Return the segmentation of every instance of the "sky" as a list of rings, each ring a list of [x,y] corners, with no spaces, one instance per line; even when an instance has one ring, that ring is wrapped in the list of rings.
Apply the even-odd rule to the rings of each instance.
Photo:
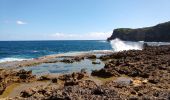
[[[104,40],[111,35],[112,31],[117,28],[138,28],[152,26],[161,23],[165,22],[170,21],[170,0],[0,0],[0,41],[13,40]]]

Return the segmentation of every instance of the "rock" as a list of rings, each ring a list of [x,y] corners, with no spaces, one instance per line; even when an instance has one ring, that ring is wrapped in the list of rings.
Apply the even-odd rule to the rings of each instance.
[[[133,85],[136,86],[140,86],[142,83],[142,81],[138,79],[134,79],[136,80],[133,80]]]
[[[89,55],[88,54],[87,59],[96,59],[97,58],[96,55]]]
[[[27,90],[22,91],[20,94],[21,97],[26,98],[27,98],[31,96],[36,92],[31,89],[27,89]]]
[[[76,56],[76,58],[75,56],[73,60],[77,62],[81,62],[79,61],[84,60],[84,57],[80,57]]]
[[[120,77],[115,80],[113,81],[119,84],[128,85],[132,84],[132,79],[130,78],[124,77]]]
[[[108,70],[109,69],[103,69],[99,70],[93,70],[91,74],[93,76],[95,76],[107,78],[114,76],[119,76],[119,74],[117,72]]]
[[[63,81],[67,81],[70,80],[68,81],[72,80],[76,80],[74,79],[79,80],[80,80],[86,77],[88,77],[87,72],[85,70],[81,70],[81,72],[74,72],[71,74],[67,74],[59,76],[58,79],[62,80]]]
[[[97,95],[101,95],[104,94],[104,90],[101,88],[97,88],[93,90],[93,94]]]
[[[46,75],[42,76],[40,76],[38,80],[39,81],[41,81],[52,80]]]
[[[92,64],[100,64],[100,62],[94,62],[93,60]]]
[[[76,80],[69,80],[71,81],[66,81],[64,84],[64,86],[71,86],[78,85],[78,81]]]
[[[157,79],[149,79],[148,82],[155,84],[156,84],[160,81]]]
[[[112,36],[107,39],[108,41],[112,40],[116,38],[118,38],[122,40],[129,41],[140,41],[155,42],[169,42],[170,40],[170,21],[168,22],[162,23],[152,27],[138,28],[138,29],[122,28],[116,29],[114,30]]]
[[[10,70],[4,69],[5,70],[0,70],[0,94],[1,94],[5,91],[6,87],[7,87],[12,84],[15,83],[26,82],[30,82],[35,80],[36,79],[35,75],[32,75],[32,71],[19,70],[19,71],[14,70]]]
[[[35,90],[26,92],[25,96],[19,96],[20,100],[26,99],[31,100],[37,99],[44,100],[56,99],[65,100],[65,99],[72,100],[127,100],[131,99],[138,100],[169,100],[170,98],[170,84],[169,86],[170,80],[170,70],[169,66],[170,56],[170,46],[147,46],[142,50],[132,50],[115,53],[108,55],[103,56],[106,61],[104,68],[97,70],[92,71],[92,75],[105,78],[114,76],[118,79],[108,80],[102,84],[97,84],[99,81],[90,77],[90,79],[84,77],[88,76],[84,68],[80,72],[76,72],[69,74],[65,74],[61,75],[56,79],[61,80],[61,84],[50,84],[47,86],[42,87],[42,86],[36,88]],[[17,81],[30,80],[30,78],[22,79],[18,76],[16,76],[16,72],[10,71],[0,71],[0,84],[2,84],[5,78],[6,79],[14,81],[14,78],[18,78]],[[22,71],[23,75],[27,75],[26,72]],[[7,85],[5,82],[5,88]],[[14,100],[18,99],[12,98]],[[52,78],[49,79],[52,81]]]
[[[73,63],[74,61],[71,59],[64,59],[59,62],[69,63]]]
[[[57,83],[58,81],[58,79],[57,78],[53,78],[51,79],[52,83]]]
[[[0,84],[0,96],[2,94],[6,87],[4,83],[2,81]]]

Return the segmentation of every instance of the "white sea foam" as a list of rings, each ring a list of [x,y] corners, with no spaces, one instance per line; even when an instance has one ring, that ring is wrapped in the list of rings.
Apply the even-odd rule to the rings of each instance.
[[[86,54],[93,53],[96,54],[94,53],[99,53],[103,54],[101,53],[113,52],[113,50],[92,50],[88,51],[72,51],[64,53],[58,53],[66,56],[72,56]]]
[[[17,61],[30,60],[28,59],[16,58],[2,58],[1,60],[0,58],[0,63],[6,62]]]
[[[111,41],[111,45],[114,51],[117,52],[127,50],[142,50],[143,48],[143,42],[137,42],[123,41],[117,38]]]

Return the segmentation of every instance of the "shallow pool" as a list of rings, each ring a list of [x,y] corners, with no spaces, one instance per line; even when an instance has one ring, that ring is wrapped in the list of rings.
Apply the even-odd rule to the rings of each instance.
[[[66,63],[61,62],[53,63],[44,63],[36,66],[26,67],[21,68],[27,70],[32,70],[33,74],[37,75],[50,74],[59,74],[68,73],[80,71],[82,69],[86,69],[86,71],[90,73],[91,71],[96,69],[100,69],[104,67],[104,62],[100,61],[100,59],[86,59],[82,60],[80,62]],[[100,62],[100,64],[92,64],[93,60],[95,62]]]

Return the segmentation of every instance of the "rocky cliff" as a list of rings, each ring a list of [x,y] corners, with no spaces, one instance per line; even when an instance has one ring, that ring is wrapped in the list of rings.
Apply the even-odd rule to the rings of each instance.
[[[155,42],[170,42],[170,20],[169,22],[163,23],[157,25],[152,27],[148,27],[135,29],[127,28],[123,28],[115,29],[112,34],[111,37],[110,36],[107,40],[109,41],[113,39],[118,38],[122,40],[129,41],[140,41]]]

